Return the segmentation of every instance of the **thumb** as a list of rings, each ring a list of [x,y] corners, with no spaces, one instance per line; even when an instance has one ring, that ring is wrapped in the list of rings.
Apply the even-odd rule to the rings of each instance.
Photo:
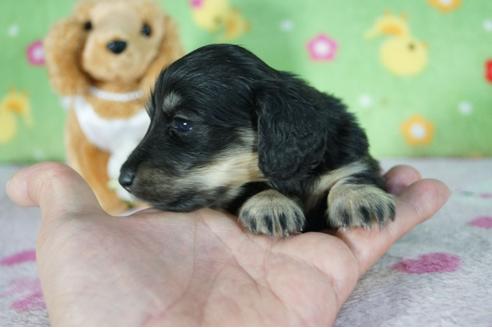
[[[32,207],[34,206],[42,208],[43,216],[68,212],[73,213],[86,212],[103,212],[94,194],[82,177],[73,170],[65,165],[54,163],[41,163],[22,170],[15,174],[7,184],[6,189],[7,193],[13,202],[21,206]]]

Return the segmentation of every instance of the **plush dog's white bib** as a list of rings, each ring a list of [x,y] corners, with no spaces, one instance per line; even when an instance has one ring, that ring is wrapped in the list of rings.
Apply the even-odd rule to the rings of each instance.
[[[70,107],[74,110],[81,129],[90,142],[103,150],[113,153],[119,148],[121,144],[136,140],[140,141],[144,135],[150,122],[150,120],[144,108],[131,117],[124,119],[111,119],[103,118],[97,114],[91,104],[86,101],[82,96],[76,96],[70,98]]]
[[[72,108],[75,112],[80,127],[84,134],[90,142],[99,148],[110,153],[110,158],[108,164],[108,174],[110,178],[110,183],[116,190],[119,196],[124,199],[129,200],[133,199],[117,182],[121,166],[128,157],[131,152],[138,144],[145,134],[150,123],[149,117],[143,108],[131,117],[124,119],[109,119],[100,117],[90,103],[83,96],[73,96],[63,98],[63,103],[65,107]],[[142,97],[142,92],[121,93],[114,93],[92,88],[90,93],[101,99],[119,102],[128,102]]]

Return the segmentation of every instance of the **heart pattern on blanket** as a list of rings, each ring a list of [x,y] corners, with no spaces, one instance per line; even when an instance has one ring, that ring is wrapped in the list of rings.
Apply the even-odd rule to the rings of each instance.
[[[436,273],[453,272],[459,268],[461,261],[459,257],[455,255],[447,253],[438,252],[420,255],[417,259],[406,259],[392,265],[392,269],[403,273],[414,274]]]
[[[20,276],[10,281],[4,290],[0,290],[0,298],[4,298],[9,299],[11,309],[17,312],[26,312],[46,309],[40,283],[37,277]],[[34,249],[27,249],[7,256],[0,259],[0,266],[4,266],[9,267],[23,265],[27,263],[32,263],[36,261],[36,253]]]
[[[19,264],[26,262],[32,262],[36,261],[36,254],[35,250],[31,249],[27,250],[24,250],[0,259],[0,265],[3,266],[11,266]]]
[[[492,229],[492,216],[481,216],[471,220],[468,224],[468,225],[480,228],[487,229]]]

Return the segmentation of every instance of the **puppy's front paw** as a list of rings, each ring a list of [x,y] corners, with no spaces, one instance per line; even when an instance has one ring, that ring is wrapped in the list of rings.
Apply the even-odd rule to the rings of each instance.
[[[369,227],[375,224],[384,225],[395,217],[395,202],[393,196],[373,185],[362,185],[358,184],[342,183],[333,187],[328,194],[328,226],[338,228]]]
[[[283,237],[301,232],[305,222],[305,217],[303,211],[296,202],[275,190],[266,190],[255,195],[246,201],[241,208],[239,214],[239,219],[243,226],[255,234],[262,234]]]

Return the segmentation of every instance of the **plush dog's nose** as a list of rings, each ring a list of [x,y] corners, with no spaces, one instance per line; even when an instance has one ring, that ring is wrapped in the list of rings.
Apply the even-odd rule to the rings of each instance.
[[[131,186],[134,180],[135,176],[135,171],[130,169],[122,169],[120,173],[119,179],[119,183],[125,188],[127,188]]]
[[[113,40],[107,44],[107,49],[111,51],[111,52],[115,54],[119,54],[123,52],[126,48],[127,44],[127,42],[122,40]]]

